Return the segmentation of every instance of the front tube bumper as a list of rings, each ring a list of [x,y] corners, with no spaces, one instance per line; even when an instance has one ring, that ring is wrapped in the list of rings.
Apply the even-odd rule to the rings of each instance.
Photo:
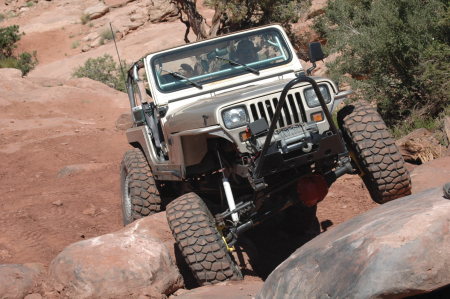
[[[267,152],[271,143],[273,135],[280,117],[282,108],[286,101],[287,94],[290,89],[295,85],[302,82],[306,82],[311,84],[317,96],[323,111],[328,122],[329,123],[331,132],[340,140],[342,140],[340,137],[340,133],[338,129],[334,123],[330,112],[328,108],[317,84],[315,80],[310,77],[304,75],[300,75],[300,76],[290,81],[284,88],[281,94],[279,101],[272,119],[270,125],[259,159],[256,162],[252,176],[253,180],[259,180],[261,177],[261,172],[263,168],[266,157]]]

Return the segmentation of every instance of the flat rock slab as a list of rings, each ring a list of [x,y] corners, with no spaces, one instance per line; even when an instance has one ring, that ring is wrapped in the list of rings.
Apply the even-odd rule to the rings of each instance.
[[[213,285],[205,286],[197,288],[190,290],[179,290],[176,294],[177,296],[169,297],[172,299],[211,299],[209,298],[218,299],[232,299],[253,298],[256,296],[262,287],[263,283],[262,281],[230,281]]]
[[[53,284],[53,288],[63,295],[73,298],[84,298],[88,297],[103,298],[131,298],[140,296],[163,297],[172,293],[183,286],[183,280],[169,253],[167,247],[158,239],[153,236],[150,230],[141,225],[145,218],[129,225],[120,231],[75,243],[65,248],[50,264],[49,275]]]
[[[258,298],[398,298],[428,292],[450,284],[450,200],[443,198],[442,186],[440,187],[392,201],[369,211],[337,226],[307,243],[295,252],[269,275]]]
[[[36,264],[4,264],[0,265],[0,298],[23,298],[35,287],[37,278],[44,272],[44,268],[42,264]]]
[[[432,188],[444,185],[445,183],[450,182],[450,156],[444,156],[446,157],[439,158],[418,166],[411,172],[412,188],[412,193],[416,193]]]

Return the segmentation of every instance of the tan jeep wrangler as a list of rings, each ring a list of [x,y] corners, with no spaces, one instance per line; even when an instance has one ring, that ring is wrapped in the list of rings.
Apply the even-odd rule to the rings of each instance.
[[[124,224],[128,223],[166,208],[168,222],[182,254],[198,282],[203,285],[242,277],[242,273],[232,253],[244,232],[288,209],[309,209],[315,216],[316,204],[324,198],[330,185],[339,177],[347,173],[360,174],[374,201],[382,203],[410,194],[410,177],[404,166],[404,162],[377,111],[365,102],[357,102],[346,106],[338,112],[336,125],[332,119],[332,113],[349,92],[343,92],[329,79],[310,76],[316,62],[324,58],[319,42],[310,44],[310,57],[313,67],[304,72],[292,46],[281,26],[273,25],[248,30],[149,54],[134,64],[128,72],[127,84],[134,126],[126,132],[129,144],[135,148],[125,153],[121,168],[122,203]]]

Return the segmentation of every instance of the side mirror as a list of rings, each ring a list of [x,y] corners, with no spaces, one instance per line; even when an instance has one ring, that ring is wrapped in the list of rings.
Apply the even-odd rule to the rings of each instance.
[[[309,56],[311,63],[313,63],[317,61],[322,60],[326,57],[325,56],[322,50],[320,42],[313,42],[309,44]]]
[[[313,42],[309,44],[309,54],[310,62],[312,63],[312,67],[310,67],[307,71],[307,75],[309,76],[316,67],[316,61],[322,60],[326,57],[325,56],[322,50],[320,42]]]

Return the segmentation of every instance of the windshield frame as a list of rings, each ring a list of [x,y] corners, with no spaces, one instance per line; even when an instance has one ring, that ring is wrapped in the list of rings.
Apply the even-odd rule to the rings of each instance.
[[[264,34],[272,34],[278,39],[277,42],[280,47],[281,56],[267,58],[244,64],[247,66],[261,71],[288,64],[292,62],[294,55],[291,48],[290,43],[286,38],[284,33],[276,27],[269,26],[261,28],[257,30],[245,31],[222,36],[215,38],[190,44],[159,53],[153,56],[149,62],[157,90],[161,93],[166,94],[170,94],[194,87],[188,83],[178,84],[175,82],[169,83],[178,86],[169,90],[162,88],[157,71],[157,66],[155,62],[163,57],[180,54],[184,55],[192,49],[204,47],[210,47],[214,44],[241,39]],[[233,66],[233,67],[204,74],[187,77],[191,80],[199,84],[204,85],[240,76],[249,74],[249,72],[244,66]],[[282,58],[282,61],[271,64],[267,62]],[[201,80],[207,77],[211,79]],[[255,74],[253,76],[259,76]]]

